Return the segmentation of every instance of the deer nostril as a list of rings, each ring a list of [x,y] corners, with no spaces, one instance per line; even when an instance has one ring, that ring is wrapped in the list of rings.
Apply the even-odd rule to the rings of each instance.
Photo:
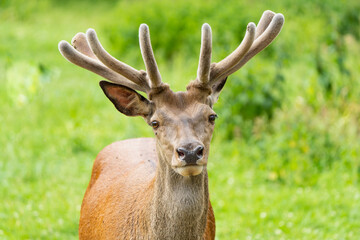
[[[203,156],[203,152],[204,148],[203,146],[199,146],[193,151],[196,153],[197,157],[201,158]]]
[[[185,150],[181,148],[179,148],[176,150],[180,159],[183,159],[185,156]]]

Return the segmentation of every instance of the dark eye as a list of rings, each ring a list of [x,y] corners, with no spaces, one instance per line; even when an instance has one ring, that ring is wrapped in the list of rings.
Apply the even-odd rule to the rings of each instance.
[[[211,114],[208,119],[210,123],[214,124],[215,121],[218,116],[215,114]]]
[[[156,120],[153,121],[149,124],[154,128],[152,129],[157,129],[159,126],[159,122]]]

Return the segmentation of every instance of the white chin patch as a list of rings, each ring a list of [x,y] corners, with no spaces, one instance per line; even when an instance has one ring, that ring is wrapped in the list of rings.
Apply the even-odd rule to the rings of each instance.
[[[202,172],[203,168],[203,166],[188,166],[184,167],[178,167],[173,169],[178,173],[183,176],[194,176],[198,175]]]

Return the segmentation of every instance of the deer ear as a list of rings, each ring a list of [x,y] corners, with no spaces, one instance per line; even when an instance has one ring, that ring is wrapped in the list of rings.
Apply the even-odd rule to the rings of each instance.
[[[105,81],[100,81],[100,86],[106,95],[114,105],[117,109],[119,111],[124,114],[128,116],[141,116],[145,118],[151,113],[151,106],[150,101],[135,91],[127,87]]]
[[[223,80],[219,81],[212,86],[212,92],[211,97],[210,95],[212,102],[211,100],[212,104],[216,103],[219,97],[220,93],[224,86],[226,82],[227,78],[226,76]]]

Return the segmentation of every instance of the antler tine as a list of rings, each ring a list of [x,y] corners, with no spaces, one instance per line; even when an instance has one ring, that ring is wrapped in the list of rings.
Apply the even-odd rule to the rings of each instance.
[[[139,39],[140,47],[143,59],[145,64],[146,70],[151,82],[151,86],[152,88],[160,86],[162,82],[161,77],[154,55],[151,44],[149,29],[147,25],[145,24],[141,24],[139,28]]]
[[[265,10],[263,14],[259,21],[257,26],[256,29],[255,39],[259,37],[267,28],[271,22],[273,18],[276,14],[273,12],[269,10]]]
[[[86,34],[89,44],[93,52],[100,61],[106,66],[112,70],[120,74],[131,81],[140,86],[145,86],[145,88],[150,88],[147,81],[146,76],[143,72],[139,71],[124,63],[116,59],[109,54],[102,46],[97,37],[95,30],[89,28]]]
[[[91,71],[111,81],[112,82],[120,84],[128,87],[135,90],[142,91],[146,93],[148,92],[149,88],[145,86],[136,84],[130,81],[124,77],[108,68],[102,64],[98,61],[90,57],[85,55],[79,51],[78,51],[67,42],[63,40],[61,40],[58,46],[60,53],[69,61],[74,64]]]
[[[238,62],[231,67],[227,69],[221,74],[213,74],[213,70],[211,70],[211,81],[212,83],[224,78],[225,77],[230,75],[238,70],[254,56],[268,46],[276,37],[280,32],[282,28],[284,21],[284,17],[281,13],[276,14],[268,10],[263,13],[262,17],[259,22],[255,35],[257,38],[253,42],[249,50],[245,54],[242,58],[238,58]]]
[[[86,35],[84,33],[80,32],[79,31],[72,39],[71,44],[75,49],[83,54],[96,60],[98,60],[97,58],[92,51],[87,41]]]
[[[197,72],[198,80],[204,84],[208,83],[209,79],[210,71],[211,58],[212,48],[212,38],[211,27],[206,23],[202,26],[201,47],[199,61],[198,71]]]
[[[235,50],[228,56],[224,59],[218,63],[214,63],[211,70],[211,78],[212,80],[216,80],[240,61],[249,50],[251,47],[255,39],[255,32],[256,28],[255,24],[251,22],[251,23],[248,24],[246,33],[243,40],[236,50]]]

